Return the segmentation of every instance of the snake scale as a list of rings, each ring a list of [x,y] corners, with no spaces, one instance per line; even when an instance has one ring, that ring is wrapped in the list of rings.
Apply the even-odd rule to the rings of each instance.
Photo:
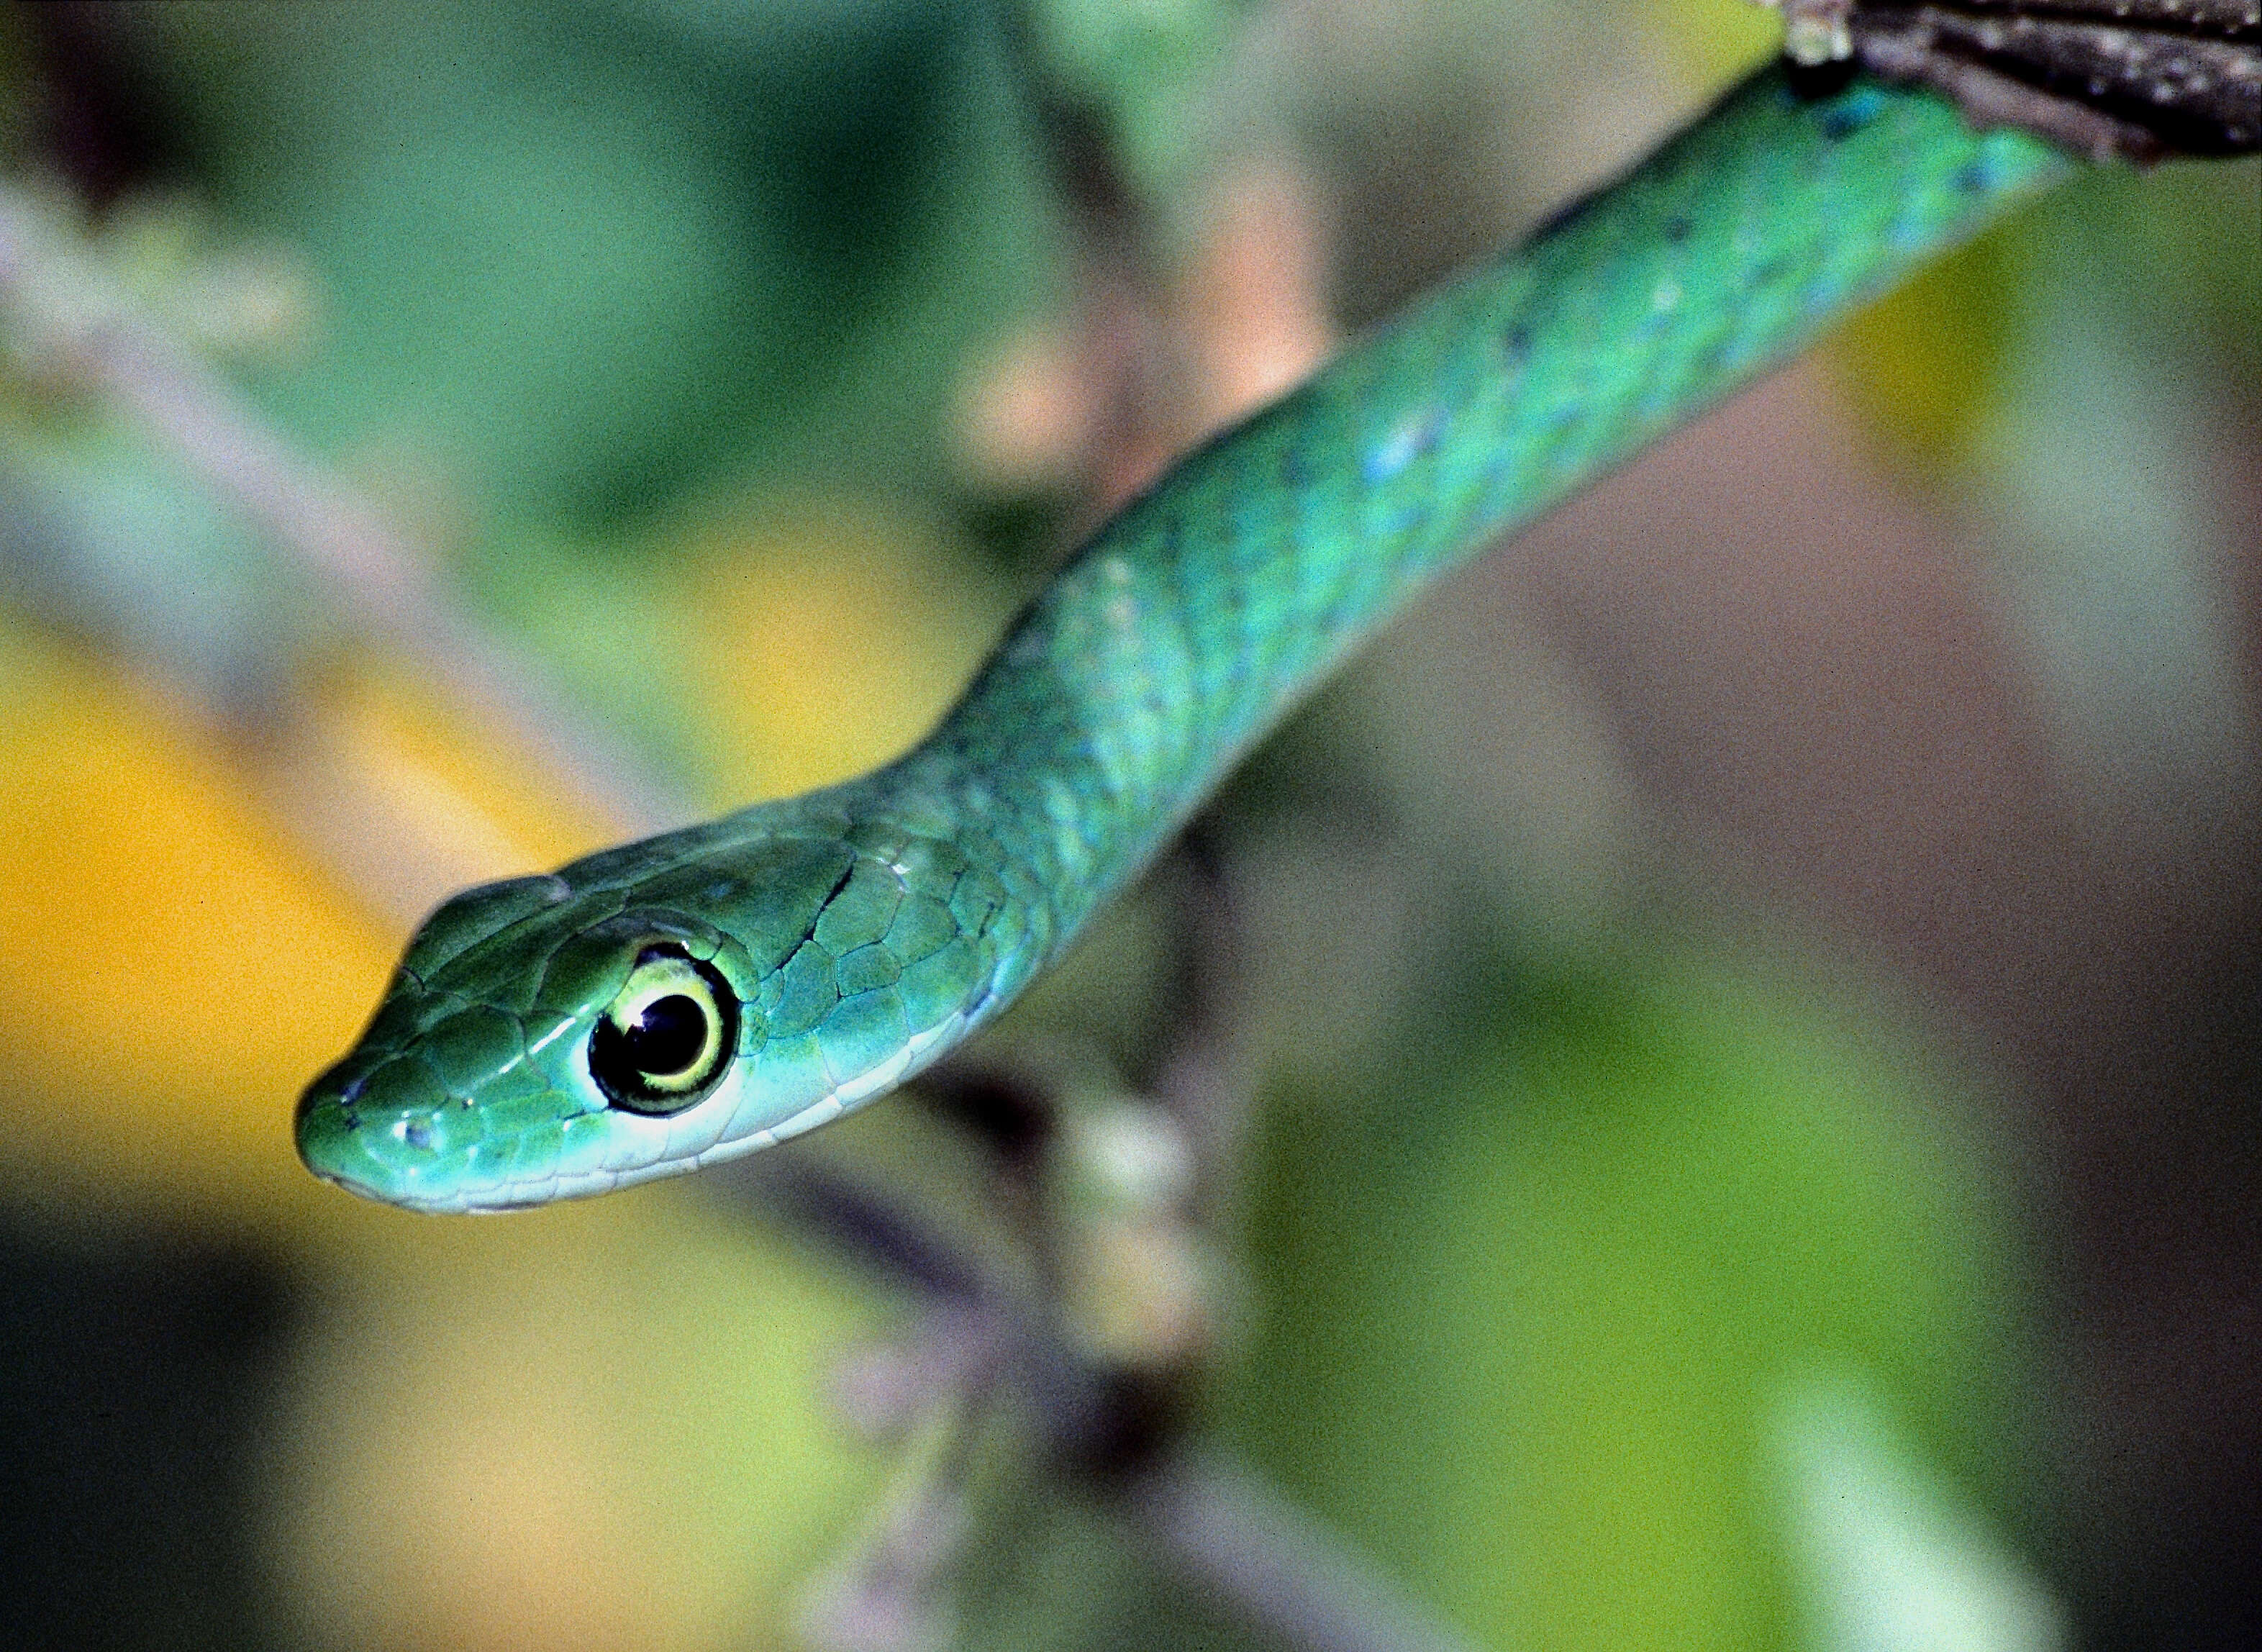
[[[357,1047],[307,1089],[296,1115],[299,1152],[314,1173],[360,1194],[422,1210],[494,1209],[589,1194],[704,1165],[789,1138],[875,1098],[924,1068],[1003,1010],[1165,842],[1250,746],[1416,592],[1811,342],[1821,329],[2070,170],[2060,151],[2020,130],[1975,131],[1934,92],[1857,75],[1822,97],[1767,67],[1622,177],[1383,326],[1285,398],[1192,452],[1094,536],[1021,614],[955,708],[914,750],[871,775],[457,895],[421,926]]]

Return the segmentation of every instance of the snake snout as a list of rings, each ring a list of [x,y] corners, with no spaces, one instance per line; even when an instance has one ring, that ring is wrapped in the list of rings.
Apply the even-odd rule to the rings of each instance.
[[[427,1064],[417,1057],[364,1050],[354,1053],[318,1077],[300,1098],[295,1116],[295,1135],[300,1157],[313,1173],[369,1198],[392,1198],[445,1143],[435,1125],[449,1099]]]

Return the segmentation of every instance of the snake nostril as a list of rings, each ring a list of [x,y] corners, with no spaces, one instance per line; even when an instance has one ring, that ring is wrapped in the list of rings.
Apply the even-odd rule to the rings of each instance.
[[[418,1121],[407,1122],[401,1129],[402,1139],[409,1145],[420,1150],[429,1150],[431,1144],[432,1134],[430,1126],[428,1122]]]

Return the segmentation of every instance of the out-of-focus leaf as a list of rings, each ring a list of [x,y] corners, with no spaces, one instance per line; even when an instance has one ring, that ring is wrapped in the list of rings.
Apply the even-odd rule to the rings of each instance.
[[[1424,1061],[1372,1105],[1279,1125],[1253,1237],[1267,1318],[1232,1398],[1257,1452],[1320,1509],[1381,1549],[1439,1605],[1488,1645],[1741,1650],[1784,1634],[1787,1587],[1759,1480],[1767,1396],[1785,1374],[1824,1359],[1872,1370],[1950,1465],[2000,1464],[2015,1272],[1988,1203],[1986,1168],[1949,1124],[1938,1090],[1890,1053],[1845,1034],[1815,1008],[1700,956],[1540,976],[1509,994],[1498,1025],[1464,1057]]]
[[[1782,22],[1752,0],[1644,0],[1652,35],[1676,61],[1686,64],[1702,83],[1723,85],[1767,55],[1781,50]]]
[[[1966,482],[1999,456],[1992,444],[1999,421],[2032,416],[2012,402],[2039,398],[2032,413],[2045,416],[2076,397],[2029,357],[2047,357],[2068,328],[2093,328],[2101,321],[2149,335],[2148,371],[2164,387],[2185,387],[2188,369],[2220,375],[2222,357],[2262,363],[2262,214],[2254,208],[2262,166],[2169,164],[2147,174],[2118,165],[2084,174],[2064,190],[1933,264],[1841,327],[1826,346],[1854,403],[1911,479]],[[2188,389],[2192,400],[2213,401],[2222,386],[2209,379]]]
[[[2237,325],[2208,301],[2208,282],[2194,276],[2163,283],[2140,251],[2148,237],[2132,223],[2141,201],[2120,177],[2086,178],[2025,220],[2028,235],[2051,248],[2008,295],[2021,327],[1972,492],[1989,508],[2008,584],[2062,757],[2090,791],[2101,782],[2160,821],[2199,797],[2221,795],[2252,772],[2252,714],[2243,605],[2223,574],[2237,519],[2219,504],[2247,453],[2227,363],[2208,346]],[[2225,213],[2219,228],[2256,251],[2251,282],[2262,286],[2262,227],[2250,211],[2244,228]]]
[[[2006,359],[2015,345],[2020,325],[2014,293],[2025,273],[2028,243],[2015,225],[1999,227],[1924,268],[1896,291],[1842,324],[1825,346],[1855,408],[1912,479],[1965,478],[1977,460],[1986,423],[1999,405]]]
[[[1142,192],[1152,198],[1168,193],[1204,155],[1203,108],[1228,62],[1233,34],[1250,8],[1243,0],[1147,0],[1140,4],[1120,0],[1025,0],[1040,44],[1041,62],[1070,97],[1102,112],[1112,160]]]
[[[927,473],[960,354],[1028,302],[1047,268],[1047,214],[993,41],[978,13],[925,3],[861,8],[854,27],[825,36],[811,19],[760,29],[730,53],[670,27],[665,10],[631,6],[430,8],[374,3],[349,7],[141,10],[134,19],[236,215],[304,249],[323,285],[330,335],[316,361],[266,382],[268,400],[294,431],[331,451],[379,451],[436,473],[492,519],[603,523],[657,505],[728,462],[827,475]]]
[[[1770,1411],[1768,1446],[1805,1627],[1798,1642],[1816,1652],[2055,1652],[2068,1642],[2064,1612],[2028,1568],[2006,1553],[1987,1520],[1924,1461],[1853,1374],[1814,1372],[1787,1381]]]

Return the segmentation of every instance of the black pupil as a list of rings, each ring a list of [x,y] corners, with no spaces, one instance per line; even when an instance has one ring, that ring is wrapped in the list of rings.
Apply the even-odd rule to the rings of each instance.
[[[671,994],[651,1001],[622,1033],[623,1050],[637,1072],[661,1078],[681,1074],[695,1064],[708,1042],[708,1016],[702,1004],[685,994]]]

